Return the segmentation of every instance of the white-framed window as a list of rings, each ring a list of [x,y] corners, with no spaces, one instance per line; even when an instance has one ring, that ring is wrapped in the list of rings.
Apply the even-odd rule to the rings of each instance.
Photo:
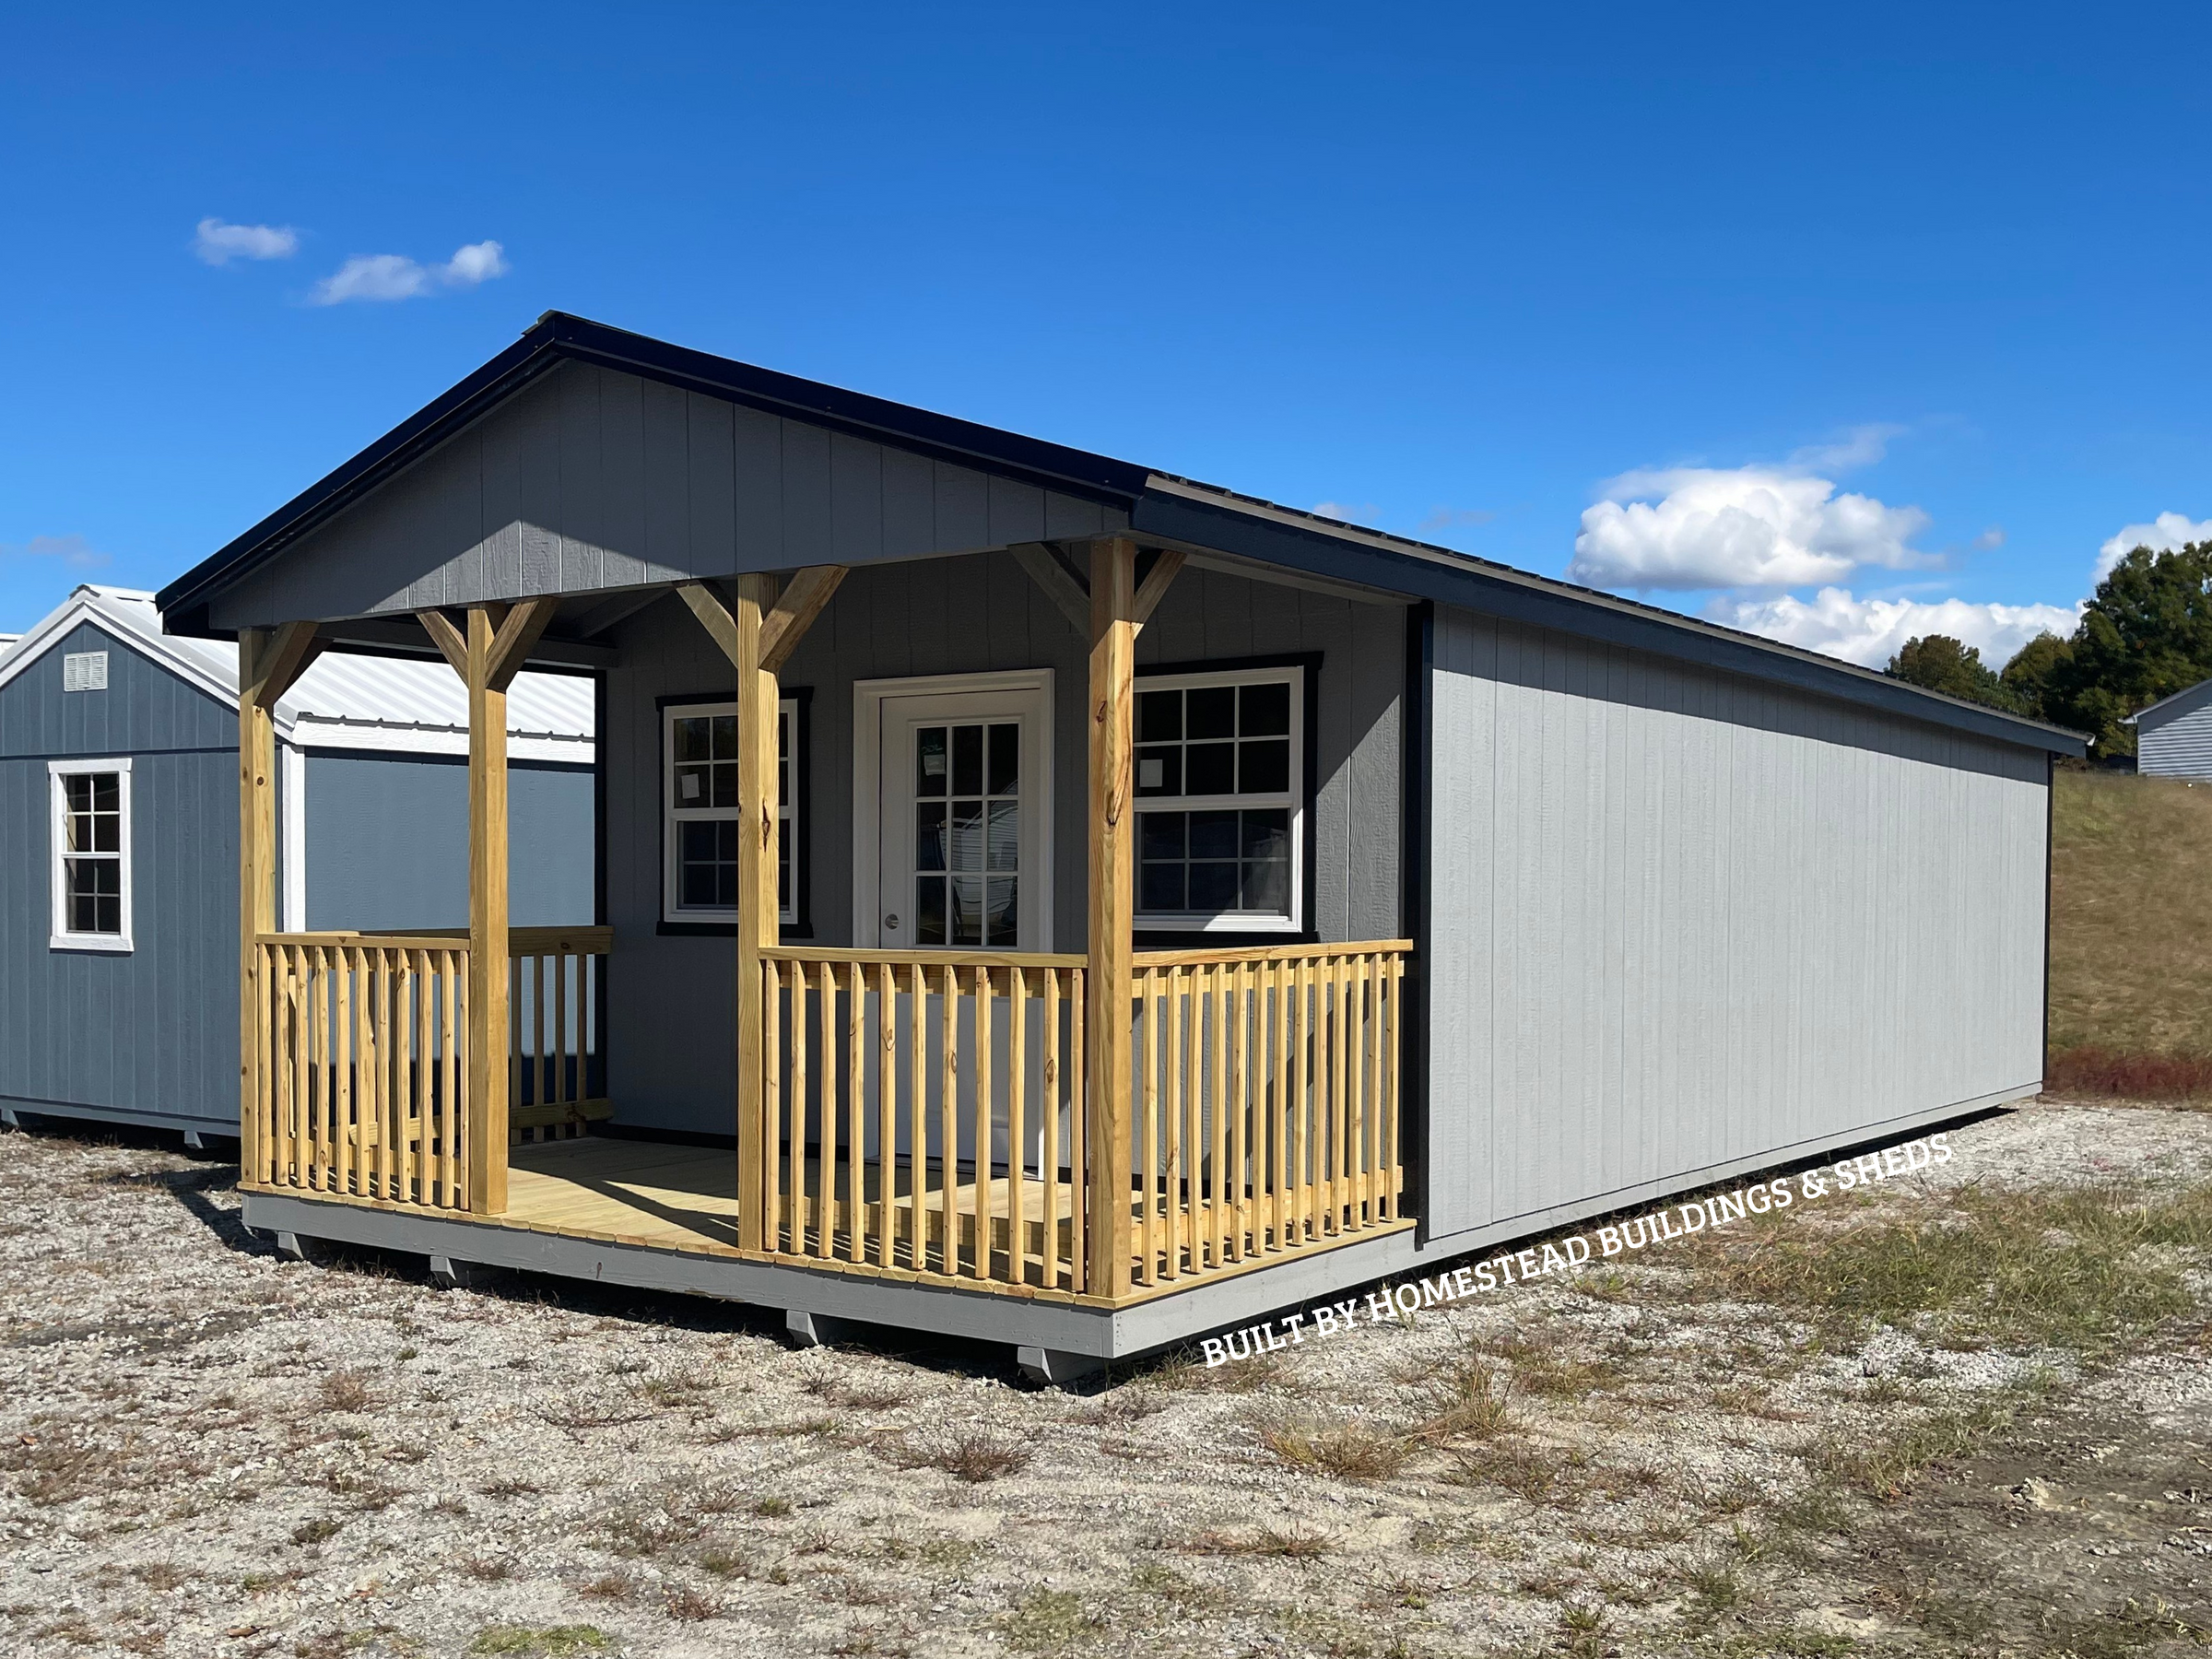
[[[132,761],[129,758],[50,761],[53,917],[52,949],[128,951],[132,950],[133,886],[131,798]]]
[[[739,745],[735,702],[671,704],[664,708],[665,920],[671,923],[728,924],[737,917],[738,789]],[[801,853],[797,779],[798,701],[788,698],[780,701],[778,715],[779,779],[778,890],[781,924],[796,924]]]
[[[1304,667],[1289,666],[1142,677],[1136,680],[1135,762],[1138,815],[1135,914],[1140,928],[1162,930],[1293,932],[1302,929],[1302,856],[1305,806]]]

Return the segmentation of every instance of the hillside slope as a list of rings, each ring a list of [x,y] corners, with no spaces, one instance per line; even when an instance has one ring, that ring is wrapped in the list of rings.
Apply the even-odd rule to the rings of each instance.
[[[2054,1057],[2087,1045],[2119,1055],[2212,1055],[2212,785],[2061,770],[2053,802],[2050,1044]]]

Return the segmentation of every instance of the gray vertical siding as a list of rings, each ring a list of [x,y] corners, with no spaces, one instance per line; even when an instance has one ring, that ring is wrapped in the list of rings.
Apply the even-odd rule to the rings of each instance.
[[[1009,556],[987,554],[854,570],[785,667],[782,686],[809,693],[809,783],[804,835],[811,941],[834,946],[853,941],[853,681],[1050,666],[1055,672],[1053,947],[1067,951],[1085,947],[1086,652],[1083,641]],[[685,607],[670,597],[634,617],[616,632],[621,661],[608,675],[607,717],[600,751],[606,768],[608,898],[617,951],[610,977],[610,1088],[618,1122],[645,1126],[727,1134],[732,1115],[734,947],[729,937],[661,933],[660,698],[734,695],[731,669]],[[1206,571],[1185,571],[1139,639],[1139,673],[1148,665],[1319,653],[1315,924],[1324,939],[1394,937],[1400,925],[1398,867],[1405,611]]]
[[[0,689],[0,1100],[30,1110],[81,1106],[160,1120],[236,1122],[237,938],[235,716],[228,708],[88,624],[53,644],[41,662]],[[128,954],[51,950],[51,824],[46,761],[54,758],[133,758],[134,947]],[[63,693],[61,656],[72,651],[108,650],[110,684],[105,691]]]
[[[557,593],[578,593],[824,563],[863,564],[1125,528],[1125,512],[606,369],[565,362],[215,600],[211,615],[218,627],[388,612]]]
[[[237,726],[232,709],[88,623],[74,629],[0,694],[0,1100],[21,1109],[66,1114],[69,1109],[232,1132],[238,1116]],[[318,928],[465,925],[466,767],[416,756],[314,756],[308,764],[308,925]],[[134,949],[128,953],[52,950],[50,759],[129,756],[133,764]],[[590,771],[517,763],[512,778],[513,917],[518,924],[583,923],[592,920],[594,814]],[[70,651],[108,650],[108,689],[64,694],[60,657]]]
[[[2141,774],[2194,779],[2212,779],[2212,681],[2207,681],[2138,720],[2137,763]]]
[[[467,926],[467,769],[458,759],[310,751],[306,762],[306,925],[313,930],[442,928]],[[513,926],[581,925],[593,921],[594,779],[590,770],[516,761],[510,764],[510,915]]]
[[[1428,1231],[1438,1238],[2034,1084],[2041,1078],[2047,785],[2045,756],[1444,607],[1434,629]]]

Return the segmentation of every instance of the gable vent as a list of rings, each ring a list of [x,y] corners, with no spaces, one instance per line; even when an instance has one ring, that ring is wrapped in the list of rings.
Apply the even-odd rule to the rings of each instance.
[[[108,653],[100,652],[65,653],[63,658],[63,688],[65,692],[104,690],[108,686]]]

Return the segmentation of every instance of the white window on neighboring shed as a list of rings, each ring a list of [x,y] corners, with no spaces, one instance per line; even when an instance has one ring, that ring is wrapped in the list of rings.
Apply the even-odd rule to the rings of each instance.
[[[124,759],[49,761],[52,812],[53,949],[128,951],[132,949],[133,894],[131,798],[132,761]]]
[[[63,675],[64,692],[81,692],[106,689],[108,685],[108,653],[104,651],[65,653],[62,660]]]
[[[670,704],[664,711],[665,812],[665,816],[664,920],[669,923],[729,923],[737,917],[738,746],[735,703]],[[781,924],[796,924],[801,830],[797,794],[798,704],[794,698],[780,701],[778,725],[779,775],[778,893]]]
[[[1159,930],[1290,932],[1301,929],[1305,772],[1303,668],[1286,667],[1141,677],[1136,680],[1135,762],[1138,812],[1135,909],[1138,927]]]

